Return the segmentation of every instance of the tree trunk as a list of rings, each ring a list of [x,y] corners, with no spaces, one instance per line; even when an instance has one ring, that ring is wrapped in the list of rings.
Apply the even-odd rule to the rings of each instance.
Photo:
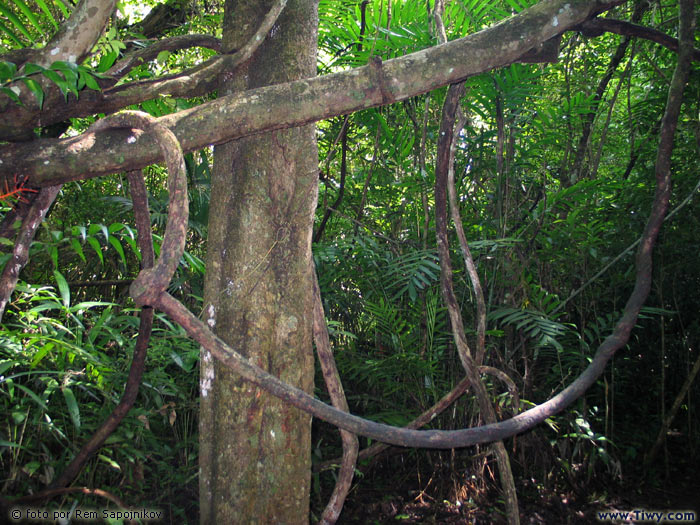
[[[204,318],[217,335],[260,367],[309,393],[313,390],[312,319],[311,233],[317,198],[318,164],[314,125],[310,125],[238,140],[215,148],[210,210]],[[308,522],[310,474],[311,417],[235,376],[203,350],[200,374],[200,501],[201,523],[276,523],[295,524]],[[316,75],[317,4],[311,0],[289,0],[271,34],[251,60],[232,75],[224,74],[219,95]],[[224,49],[240,49],[257,28],[272,3],[247,0],[227,0],[224,18]]]

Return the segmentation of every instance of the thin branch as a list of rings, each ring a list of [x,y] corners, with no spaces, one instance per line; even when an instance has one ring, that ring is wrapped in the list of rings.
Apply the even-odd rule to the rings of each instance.
[[[586,21],[578,27],[584,36],[598,36],[605,32],[609,32],[629,37],[635,37],[651,41],[661,45],[672,51],[677,53],[679,49],[679,44],[678,39],[672,37],[658,30],[626,21],[609,18],[596,18]],[[700,49],[692,48],[692,61],[700,61]]]
[[[358,220],[348,216],[336,209],[329,207],[330,210],[340,217],[352,222],[357,226],[362,228],[377,237],[385,240],[393,245],[398,246],[402,243],[385,235],[378,231],[371,228],[362,222]]]
[[[111,280],[101,280],[79,281],[68,281],[67,283],[69,287],[74,287],[78,288],[83,287],[116,286],[125,285],[130,285],[133,281],[133,279],[115,279]]]
[[[464,378],[449,392],[436,403],[413,420],[403,428],[410,429],[418,429],[428,424],[446,409],[450,406],[463,394],[468,390],[470,383],[468,379]],[[363,460],[369,459],[392,447],[385,443],[378,442],[360,451],[358,459]],[[323,471],[337,466],[341,458],[324,461],[314,466],[314,472]]]
[[[577,146],[574,160],[570,172],[565,182],[570,185],[574,183],[579,179],[584,178],[586,170],[584,164],[584,160],[588,151],[590,137],[599,106],[607,87],[619,65],[622,61],[631,42],[630,38],[623,38],[617,47],[615,52],[611,58],[605,73],[599,82],[595,92],[591,103],[590,110],[583,118],[582,132]],[[632,16],[632,20],[636,21],[640,19],[647,8],[646,2],[639,2],[635,6]]]
[[[432,421],[440,414],[451,405],[463,394],[469,389],[470,383],[468,379],[464,378],[449,392],[436,403],[403,428],[410,429],[417,429],[426,425]],[[505,383],[512,397],[513,414],[519,413],[519,399],[517,389],[512,379],[501,370],[486,366],[480,366],[478,372],[494,376]],[[358,459],[363,460],[369,459],[392,447],[384,443],[376,443],[360,451]],[[342,458],[335,458],[335,459],[324,461],[314,466],[314,472],[320,472],[334,467],[338,465]]]
[[[332,405],[336,408],[345,412],[350,412],[331,348],[320,292],[316,270],[312,266],[313,276],[313,337],[327,390],[330,396]],[[350,488],[358,455],[359,445],[357,436],[345,430],[340,429],[343,451],[341,465],[333,492],[319,522],[324,525],[332,525],[337,521]]]
[[[347,173],[347,153],[348,149],[347,138],[349,123],[349,117],[346,116],[342,126],[340,134],[341,140],[341,155],[340,178],[338,194],[332,205],[326,210],[319,226],[316,232],[313,236],[313,242],[315,243],[319,242],[324,230],[333,210],[337,209],[341,203],[344,195],[346,177]]]
[[[133,68],[155,59],[163,51],[177,51],[197,47],[201,47],[221,52],[221,39],[215,37],[210,35],[181,35],[155,41],[143,49],[139,49],[120,60],[109,69],[104,75],[117,79],[122,77]]]
[[[37,231],[50,207],[59,193],[61,185],[42,188],[23,221],[14,246],[12,256],[7,262],[0,277],[0,320],[4,312],[18,281],[20,273],[28,261],[30,246],[35,237]]]
[[[240,50],[232,54],[220,55],[184,72],[166,78],[130,84],[118,90],[118,98],[124,100],[132,100],[129,104],[153,98],[159,95],[166,94],[177,96],[200,94],[199,86],[204,87],[206,93],[210,90],[221,72],[225,71],[229,74],[233,73],[240,65],[248,61],[252,55],[265,40],[266,35],[268,34],[286,5],[287,0],[277,0],[270,9],[254,34]]]
[[[464,83],[450,85],[443,106],[437,149],[437,161],[435,171],[435,201],[436,233],[441,272],[440,280],[442,296],[447,306],[451,324],[453,339],[457,347],[460,359],[474,391],[481,416],[487,424],[494,424],[497,420],[496,413],[485,386],[478,373],[478,362],[473,359],[467,344],[462,316],[454,294],[453,278],[447,228],[447,210],[446,195],[448,191],[449,171],[453,168],[456,136],[455,122],[459,107],[459,102],[465,91]],[[519,516],[518,499],[508,453],[502,440],[497,440],[493,447],[497,460],[500,479],[505,501],[505,509],[509,525],[519,525],[520,521]],[[466,261],[471,261],[472,276],[475,287],[479,281],[465,238],[462,248],[467,255]],[[454,222],[461,224],[461,219],[456,208],[456,198],[453,191],[452,208]],[[479,323],[485,323],[485,302]],[[484,343],[481,339],[479,352],[483,359]]]

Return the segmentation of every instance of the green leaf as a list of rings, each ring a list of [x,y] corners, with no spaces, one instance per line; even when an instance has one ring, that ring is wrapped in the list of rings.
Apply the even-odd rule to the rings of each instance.
[[[110,234],[108,229],[105,225],[100,223],[96,225],[103,234],[105,238],[105,240],[108,240],[110,238]]]
[[[74,394],[71,389],[67,386],[60,387],[61,388],[71,419],[76,430],[80,430],[80,414],[78,405]]]
[[[14,386],[22,391],[26,394],[44,411],[48,411],[48,408],[45,402],[34,392],[28,388],[21,384],[15,382]]]
[[[21,99],[19,97],[16,93],[9,88],[5,87],[0,87],[0,92],[4,93],[6,95],[16,103],[20,105],[22,105]]]
[[[7,441],[2,439],[0,439],[0,446],[2,447],[19,448],[23,449],[26,448],[16,443]]]
[[[110,236],[108,239],[109,242],[114,248],[118,253],[125,267],[127,263],[124,251],[122,246],[118,239],[114,236]]]
[[[39,83],[35,80],[30,78],[22,78],[21,80],[34,95],[36,97],[39,109],[43,109],[44,94],[43,90]]]
[[[15,63],[4,61],[0,61],[0,81],[5,82],[9,81],[13,79],[17,71],[17,67]]]
[[[108,230],[109,233],[112,234],[116,232],[120,231],[128,227],[122,223],[113,223],[109,225]]]
[[[139,249],[138,248],[136,240],[133,238],[128,236],[123,239],[124,240],[125,240],[130,247],[132,251],[136,256],[139,261],[141,261],[141,253]]]
[[[87,88],[97,91],[100,91],[101,89],[98,83],[93,75],[89,72],[81,69],[80,74],[80,78]]]
[[[54,4],[61,12],[64,18],[69,18],[71,11],[73,7],[70,3],[65,0],[54,0]]]
[[[83,264],[87,262],[81,245],[78,239],[74,238],[71,238],[70,243],[74,250],[78,255],[83,262]]]
[[[50,70],[61,72],[64,78],[64,83],[57,83],[66,97],[67,97],[67,92],[73,93],[77,99],[79,95],[78,88],[79,73],[76,64],[63,61],[56,61],[50,66]],[[47,71],[44,71],[44,75],[49,76]]]
[[[70,290],[67,282],[63,275],[57,270],[54,270],[54,276],[56,280],[62,300],[63,306],[68,308],[70,304]]]
[[[2,374],[3,376],[6,371],[19,363],[18,361],[5,361],[1,363],[0,364],[0,377]]]
[[[12,30],[0,21],[0,33],[10,38],[17,46],[22,47],[25,45]]]
[[[28,62],[26,63],[25,63],[23,67],[23,71],[25,75],[30,75],[38,73],[41,73],[45,71],[45,68],[40,65],[34,63]]]
[[[42,464],[38,461],[32,461],[27,463],[26,463],[22,469],[23,471],[31,477],[33,475],[38,471]]]
[[[36,352],[31,361],[30,368],[35,368],[48,353],[55,347],[54,343],[49,342],[45,344]]]
[[[56,20],[47,4],[42,0],[35,0],[39,6],[46,16],[45,19],[50,21],[56,31],[60,28]]]
[[[106,321],[112,318],[112,310],[110,307],[106,307],[95,324],[90,330],[88,334],[88,338],[91,344],[94,344],[95,340],[100,333],[102,327]]]
[[[105,462],[109,465],[115,469],[120,471],[121,469],[120,465],[112,459],[102,454],[99,454],[98,457],[101,460]]]
[[[15,4],[37,30],[40,35],[46,36],[44,31],[40,25],[35,15],[22,0],[12,0]]]
[[[2,4],[0,4],[0,13],[10,20],[15,27],[17,29],[34,45],[35,41],[24,24],[15,14]]]
[[[113,50],[100,58],[100,60],[96,69],[98,72],[103,73],[109,70],[116,61],[119,55],[119,51]]]
[[[53,264],[53,267],[56,268],[58,267],[58,247],[54,244],[47,246],[47,250],[49,254]]]
[[[86,236],[86,230],[85,226],[80,225],[82,226],[74,226],[71,230],[71,234],[75,236],[80,236],[85,242]]]
[[[86,239],[87,241],[93,249],[98,256],[102,265],[104,265],[104,259],[101,247],[99,241],[95,238],[91,236]]]

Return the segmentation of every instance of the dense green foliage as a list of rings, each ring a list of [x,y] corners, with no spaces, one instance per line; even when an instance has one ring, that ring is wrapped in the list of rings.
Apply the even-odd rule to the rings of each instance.
[[[464,227],[486,292],[488,323],[486,364],[505,370],[518,387],[522,408],[547,400],[582,371],[623,307],[634,280],[634,249],[615,262],[640,236],[653,194],[656,145],[675,53],[648,41],[633,39],[598,100],[596,92],[623,37],[609,33],[592,39],[566,32],[557,64],[516,64],[469,79],[462,106],[468,121],[457,142],[455,177]],[[434,167],[439,120],[445,89],[396,104],[322,122],[318,124],[320,188],[314,254],[337,362],[352,412],[385,423],[405,425],[437,401],[463,377],[440,292],[433,206]],[[137,319],[126,289],[138,270],[139,256],[125,178],[116,176],[66,185],[32,248],[31,259],[0,327],[0,490],[12,496],[39,490],[52,480],[120,399],[133,349]],[[698,356],[700,344],[698,239],[700,151],[700,75],[696,66],[690,78],[675,140],[672,207],[683,205],[665,225],[657,250],[652,296],[627,349],[618,354],[604,376],[573,408],[509,444],[517,477],[527,483],[601,495],[608,483],[647,475],[653,484],[671,475],[668,461],[657,460],[645,473],[640,468],[665,415]],[[146,374],[136,404],[121,426],[83,472],[77,484],[109,489],[126,501],[168,509],[174,523],[196,515],[198,348],[166,318],[159,316],[150,348]],[[366,64],[371,55],[389,59],[436,44],[435,23],[424,2],[416,0],[353,2],[320,2],[319,75]],[[209,150],[187,156],[191,211],[187,252],[171,290],[194,311],[200,308],[208,206]],[[404,453],[405,461],[425,476],[451,466],[433,496],[472,505],[494,480],[486,475],[470,486],[471,475],[487,472],[482,446],[451,455],[437,452]],[[92,84],[139,35],[135,3],[125,0],[91,62],[82,69],[55,67],[61,77],[36,69],[74,97]],[[44,42],[72,8],[67,2],[3,2],[0,51]],[[534,2],[465,0],[449,2],[444,18],[449,40],[477,31]],[[668,458],[698,459],[700,452],[697,381],[680,407],[666,451]],[[207,52],[167,53],[130,73],[130,78],[146,78],[196,64]],[[216,30],[221,15],[215,2],[192,5],[186,22],[158,36]],[[478,424],[478,409],[468,394],[430,424],[435,428],[461,428]],[[147,180],[154,233],[162,233],[167,202],[162,168],[152,167]],[[475,300],[455,240],[453,263],[458,296],[467,327],[475,327]],[[677,5],[657,1],[642,13],[640,23],[674,35]],[[340,453],[337,431],[320,423],[315,427],[318,461],[332,459]],[[140,109],[158,116],[199,103],[164,97],[140,105]],[[506,386],[489,376],[488,387],[504,418],[514,412]],[[319,507],[333,481],[327,472],[316,477]],[[72,119],[68,133],[83,131],[91,119]],[[9,66],[0,68],[3,85],[19,74]],[[628,19],[633,6],[621,7],[614,17]],[[4,199],[0,213],[5,214],[19,194]],[[41,89],[29,79],[27,84],[40,97]],[[588,125],[592,131],[586,142],[580,140]],[[10,256],[0,251],[0,265]]]

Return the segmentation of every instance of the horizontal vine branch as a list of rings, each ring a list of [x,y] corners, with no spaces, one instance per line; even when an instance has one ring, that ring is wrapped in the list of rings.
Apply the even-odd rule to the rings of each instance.
[[[157,119],[175,134],[182,148],[186,152],[261,132],[298,126],[327,118],[406,99],[513,62],[531,49],[592,17],[625,1],[592,2],[588,0],[546,0],[496,25],[461,39],[398,58],[334,74],[269,86],[230,95]],[[17,175],[28,176],[32,185],[39,187],[119,172],[137,170],[163,159],[155,139],[147,134],[126,130],[106,130],[64,139],[46,139],[6,145],[0,148],[0,183]],[[90,112],[104,111],[99,103]]]

